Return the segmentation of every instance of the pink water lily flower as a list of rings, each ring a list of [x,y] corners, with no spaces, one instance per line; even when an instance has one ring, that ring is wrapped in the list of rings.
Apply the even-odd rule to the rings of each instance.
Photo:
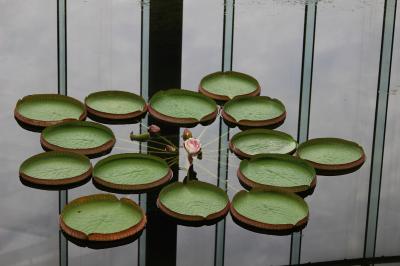
[[[199,139],[194,138],[190,138],[184,141],[184,147],[185,149],[189,155],[190,156],[194,156],[198,155],[201,151],[201,144]]]

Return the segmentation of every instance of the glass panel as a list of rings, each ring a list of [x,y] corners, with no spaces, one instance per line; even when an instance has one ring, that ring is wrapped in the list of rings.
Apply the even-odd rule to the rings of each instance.
[[[304,3],[297,1],[241,1],[236,3],[233,64],[233,70],[250,74],[258,80],[262,88],[261,95],[265,95],[282,100],[286,107],[288,115],[284,125],[278,129],[286,132],[296,137],[297,131],[298,110],[301,67],[304,15]],[[232,218],[227,218],[226,253],[225,259],[226,265],[248,265],[251,260],[251,265],[280,265],[289,263],[290,245],[290,236],[271,236],[254,233],[246,230],[233,223]],[[229,170],[229,191],[230,199],[238,191],[243,189],[239,183],[235,172],[240,162],[235,156],[231,154]],[[231,136],[240,131],[236,129],[231,131]],[[256,27],[263,30],[255,30]]]
[[[236,71],[247,73],[255,77],[259,82],[262,89],[261,94],[281,100],[285,105],[287,112],[287,117],[283,125],[278,129],[293,135],[295,137],[297,133],[299,95],[301,76],[301,64],[303,37],[304,17],[304,3],[301,1],[255,1],[247,0],[237,2],[236,7],[234,41],[233,68]],[[256,27],[261,30],[255,30]]]
[[[216,71],[220,71],[221,66],[222,46],[223,16],[223,1],[206,0],[202,1],[189,0],[184,2],[183,22],[182,45],[182,88],[197,91],[200,80],[203,76]]]
[[[376,247],[376,256],[391,256],[398,255],[400,251],[398,247],[400,243],[399,224],[399,208],[398,204],[399,200],[398,189],[400,185],[398,174],[400,170],[399,160],[400,142],[398,138],[400,134],[400,124],[398,124],[400,100],[398,96],[400,93],[400,77],[398,74],[400,70],[400,11],[398,4],[397,11],[394,45],[392,63],[392,70],[389,99],[385,144],[382,179],[380,199],[380,203],[378,225],[378,231]]]
[[[0,211],[1,215],[0,224],[0,265],[40,265],[49,266],[58,265],[58,192],[44,191],[30,188],[22,185],[18,177],[18,170],[21,163],[27,158],[43,151],[39,142],[39,134],[27,131],[19,127],[13,116],[13,110],[17,100],[26,95],[37,93],[57,93],[57,79],[56,8],[56,2],[49,0],[40,0],[36,1],[10,1],[1,5],[0,26],[1,41],[0,46],[0,123],[2,128],[1,132],[0,145],[3,152],[0,155],[1,166],[0,171]]]
[[[117,1],[102,0],[98,1],[68,1],[68,94],[83,101],[89,93],[101,90],[124,90],[140,94],[140,21],[141,7],[139,1]],[[79,247],[69,242],[69,265],[114,265],[118,266],[129,265],[137,265],[137,240],[131,244],[125,246],[103,250],[95,250]],[[135,142],[130,142],[129,134],[132,130],[139,133],[139,125],[114,125],[110,126],[117,138],[117,142],[111,154],[130,152],[138,152],[140,146]],[[91,182],[83,186],[69,191],[69,200],[86,195],[105,192],[96,189]],[[128,197],[138,202],[138,195],[117,195],[117,197]],[[99,159],[94,159],[91,163],[95,164]]]
[[[113,89],[134,91],[133,92],[139,93],[140,67],[140,21],[141,7],[139,1],[129,1],[107,0],[91,1],[81,0],[79,1],[69,1],[67,6],[68,38],[68,85],[69,93],[77,97],[85,97],[90,91]]]
[[[311,109],[310,138],[331,136],[353,140],[361,144],[364,148],[368,159],[371,154],[374,120],[374,114],[380,51],[383,8],[383,0],[357,1],[339,0],[334,2],[322,1],[318,5],[313,87]],[[362,257],[363,252],[370,169],[370,161],[368,160],[358,172],[349,175],[329,177],[319,176],[317,187],[314,193],[308,200],[310,208],[310,220],[307,228],[303,231],[302,262],[332,260],[348,258]]]
[[[199,83],[202,77],[210,73],[220,70],[221,66],[222,33],[223,27],[223,1],[216,1],[212,0],[200,1],[189,0],[184,2],[182,46],[182,89],[197,91]],[[214,248],[215,226],[190,227],[184,226],[178,226],[177,241],[177,265],[184,266],[188,265],[197,266],[202,266],[213,265],[214,257]],[[211,125],[206,127],[200,126],[191,129],[194,137],[200,137],[203,147],[203,160],[195,162],[195,170],[198,174],[198,178],[203,181],[217,185],[218,131],[218,120]],[[181,149],[180,158],[180,165],[185,167],[187,162],[184,151]],[[179,178],[182,181],[186,173],[181,170]]]

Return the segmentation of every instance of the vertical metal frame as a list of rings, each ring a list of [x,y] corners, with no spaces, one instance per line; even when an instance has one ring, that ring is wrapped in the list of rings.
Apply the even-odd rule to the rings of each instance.
[[[364,257],[370,258],[375,256],[375,251],[377,230],[379,210],[379,205],[381,185],[382,175],[382,167],[384,155],[385,136],[387,116],[391,71],[395,25],[397,0],[385,0],[382,33],[380,61],[378,82],[375,114],[374,133],[372,149],[370,177],[369,192],[366,227],[365,232]]]
[[[147,103],[149,96],[149,52],[150,18],[150,0],[142,0],[141,3],[141,51],[140,74],[140,93]],[[144,230],[138,241],[138,266],[146,266],[146,230]],[[139,204],[142,209],[146,212],[147,201],[147,197],[144,193],[139,195]],[[147,147],[143,147],[140,143],[140,152],[146,152]],[[143,130],[143,125],[140,125],[140,134]],[[147,123],[147,117],[146,119],[146,125]]]
[[[233,44],[234,28],[235,0],[224,0],[224,11],[223,34],[222,63],[222,71],[232,71]],[[229,155],[228,151],[229,133],[229,127],[224,123],[222,118],[220,118],[219,125],[219,136],[220,136],[218,145],[219,149],[218,156],[218,186],[226,191],[227,190],[228,172],[228,167]],[[215,235],[214,264],[216,266],[224,266],[225,246],[225,241],[226,221],[225,219],[217,223]]]
[[[141,5],[141,54],[140,77],[140,92],[142,97],[144,97],[145,101],[148,102],[149,84],[149,41],[150,19],[150,0],[142,0]]]
[[[57,56],[58,76],[58,94],[67,95],[67,17],[66,0],[57,0],[57,50],[58,58]],[[68,266],[68,243],[66,239],[62,234],[59,230],[59,266]],[[60,213],[68,201],[68,190],[59,191],[59,211]]]
[[[312,84],[314,55],[315,33],[316,26],[317,6],[317,0],[310,0],[306,2],[304,22],[303,45],[302,65],[301,76],[300,100],[299,107],[298,134],[297,138],[299,143],[306,141],[308,139],[309,131],[310,109]],[[300,263],[301,255],[301,250],[302,232],[297,232],[292,234],[291,240],[290,257],[290,265],[296,265]]]
[[[232,71],[233,53],[233,47],[234,27],[235,5],[235,0],[224,0],[224,19],[223,30],[222,65],[222,71]]]

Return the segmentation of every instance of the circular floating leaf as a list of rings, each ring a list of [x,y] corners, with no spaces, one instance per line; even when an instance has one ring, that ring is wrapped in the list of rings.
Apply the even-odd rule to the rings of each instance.
[[[239,158],[249,158],[255,155],[265,153],[290,154],[294,153],[297,147],[297,143],[292,136],[280,131],[271,130],[267,129],[252,129],[244,131],[238,133],[232,137],[229,144],[231,151],[235,153]]]
[[[73,239],[83,241],[84,245],[89,245],[98,242],[111,242],[129,238],[138,234],[143,230],[146,224],[146,217],[142,209],[136,203],[129,199],[125,198],[119,199],[110,194],[98,194],[94,195],[86,196],[74,200],[65,206],[60,215],[60,227],[63,232]]]
[[[164,91],[160,91],[153,95],[149,102],[148,108],[149,114],[160,121],[171,124],[185,126],[194,126],[199,123],[205,125],[212,123],[215,119],[218,113],[217,106],[214,101],[199,93],[191,91],[178,89],[171,89]]]
[[[254,189],[249,192],[245,191],[238,192],[234,197],[232,201],[230,210],[233,218],[239,221],[240,223],[256,229],[277,231],[286,230],[295,230],[306,225],[309,216],[308,205],[302,198],[295,194],[291,193],[272,191],[266,191]]]
[[[51,152],[46,152],[31,157],[23,162],[19,170],[19,175],[22,181],[32,185],[33,186],[38,188],[57,189],[65,189],[75,187],[87,182],[90,178],[92,173],[92,166],[89,159],[85,156],[79,154],[68,152],[58,152],[55,151]]]
[[[241,162],[237,173],[240,181],[246,188],[260,188],[270,190],[279,190],[297,193],[304,193],[314,188],[316,184],[316,173],[313,167],[304,160],[296,158],[290,155],[272,154],[265,154],[263,155],[257,155],[248,160],[244,160]]]
[[[110,152],[116,141],[113,132],[107,127],[98,123],[81,121],[73,121],[69,122],[65,122],[48,127],[42,131],[41,138],[41,143],[44,149],[48,150],[65,151],[71,151],[86,155],[92,158]]]
[[[168,165],[165,161],[158,157],[145,154],[132,153],[131,153],[113,155],[99,161],[94,167],[93,180],[96,186],[100,185],[100,188],[109,191],[119,193],[139,193],[153,189],[166,183],[172,178],[172,172]]]
[[[256,96],[260,94],[260,86],[256,79],[246,74],[238,72],[229,71],[227,72],[217,72],[210,74],[206,76],[201,80],[199,88],[199,92],[215,100],[220,101],[227,101],[237,96],[246,95]]]
[[[270,98],[266,96],[238,96],[227,102],[224,106],[221,114],[225,122],[230,126],[238,126],[242,128],[260,127],[275,128],[282,124],[286,117],[286,111],[284,105],[279,100]]]
[[[145,100],[140,96],[133,93],[128,92],[124,91],[100,91],[88,95],[85,99],[85,104],[88,111],[89,117],[96,121],[107,123],[127,123],[140,118],[146,113],[147,108]]]
[[[316,138],[300,144],[297,151],[298,157],[309,161],[316,170],[318,174],[331,175],[350,173],[360,168],[365,161],[365,154],[362,147],[356,143],[342,139],[334,138]]]
[[[30,130],[37,131],[49,126],[57,124],[65,120],[84,120],[86,117],[86,109],[83,103],[73,98],[66,96],[55,94],[37,94],[33,95],[29,95],[24,97],[18,101],[14,110],[14,115],[16,119],[21,126]]]
[[[161,210],[168,215],[179,220],[190,222],[208,222],[215,221],[225,216],[229,209],[229,200],[227,194],[221,189],[211,184],[199,181],[188,181],[185,183],[175,182],[163,188],[160,193],[157,202],[158,205]]]

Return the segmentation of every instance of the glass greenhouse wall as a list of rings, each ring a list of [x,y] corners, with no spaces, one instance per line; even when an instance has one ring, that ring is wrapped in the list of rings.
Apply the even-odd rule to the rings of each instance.
[[[397,0],[267,0],[263,1],[243,0],[166,1],[156,0],[45,0],[27,1],[0,1],[0,122],[2,126],[0,182],[0,265],[77,265],[154,266],[156,257],[166,265],[195,266],[283,265],[307,263],[322,265],[400,264],[399,186],[400,125],[398,121],[400,114],[400,29],[394,25],[399,19]],[[94,91],[117,89],[131,91],[147,99],[161,87],[180,86],[185,89],[197,91],[200,79],[208,73],[232,70],[252,74],[261,84],[261,94],[280,99],[285,103],[288,116],[280,130],[297,137],[301,143],[309,138],[332,136],[358,141],[364,148],[368,159],[359,171],[348,175],[318,178],[316,191],[306,200],[310,207],[310,220],[303,232],[285,236],[276,236],[254,233],[237,226],[230,217],[214,226],[192,227],[179,226],[166,235],[156,235],[146,231],[139,240],[124,246],[101,250],[82,248],[66,241],[59,233],[58,214],[64,202],[81,196],[100,192],[90,183],[66,192],[46,192],[23,187],[18,177],[18,168],[24,159],[42,151],[38,142],[39,136],[20,129],[12,114],[16,101],[26,95],[37,93],[61,93],[83,100],[85,96]],[[235,174],[240,159],[220,148],[227,145],[227,137],[238,133],[238,129],[229,129],[219,120],[206,128],[200,125],[193,129],[194,134],[203,134],[203,142],[215,144],[214,153],[201,162],[198,171],[204,181],[226,188],[230,198],[242,188]],[[128,138],[130,131],[139,131],[139,124],[125,126],[110,126],[118,138]],[[120,153],[136,147],[126,142],[118,141],[112,153]],[[146,208],[146,194],[128,196]]]

